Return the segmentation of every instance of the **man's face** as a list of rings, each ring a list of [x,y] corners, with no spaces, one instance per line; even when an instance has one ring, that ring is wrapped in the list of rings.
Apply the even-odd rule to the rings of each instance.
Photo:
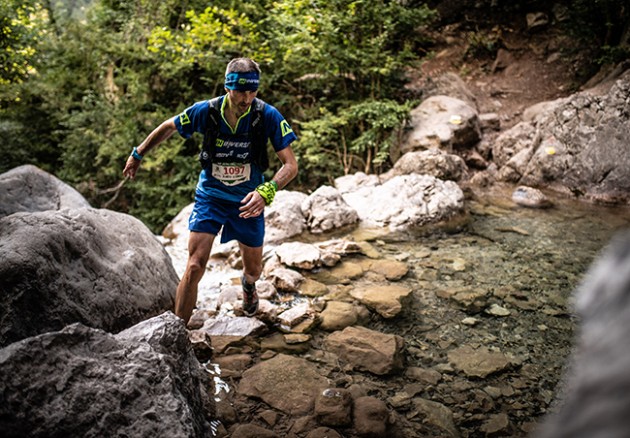
[[[228,98],[232,107],[236,112],[239,117],[246,112],[251,105],[253,101],[257,94],[257,91],[247,91],[231,90],[227,89]]]

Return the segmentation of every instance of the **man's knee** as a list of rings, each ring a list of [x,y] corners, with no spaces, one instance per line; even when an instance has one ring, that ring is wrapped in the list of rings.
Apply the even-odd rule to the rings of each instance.
[[[261,265],[259,266],[248,266],[244,267],[244,274],[248,277],[253,278],[257,280],[261,276],[262,272],[262,267]]]
[[[191,276],[202,276],[205,271],[206,266],[207,262],[207,259],[201,259],[197,257],[191,256],[188,261],[187,266],[187,270]]]

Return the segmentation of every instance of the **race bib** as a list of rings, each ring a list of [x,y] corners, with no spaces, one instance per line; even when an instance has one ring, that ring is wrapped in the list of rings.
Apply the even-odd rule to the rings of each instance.
[[[251,170],[251,166],[249,163],[243,164],[220,164],[212,163],[212,176],[224,184],[224,185],[231,186],[237,185],[250,180]]]

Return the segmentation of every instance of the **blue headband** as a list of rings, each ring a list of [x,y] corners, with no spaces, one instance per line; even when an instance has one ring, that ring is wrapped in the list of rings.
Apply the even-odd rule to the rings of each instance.
[[[247,91],[257,91],[259,84],[259,73],[255,71],[249,72],[236,72],[228,73],[225,78],[225,88],[230,90]]]

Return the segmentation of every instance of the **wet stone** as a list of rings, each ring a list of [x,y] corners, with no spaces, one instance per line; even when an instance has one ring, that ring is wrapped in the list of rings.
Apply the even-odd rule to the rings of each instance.
[[[485,435],[489,437],[504,436],[508,435],[510,431],[510,423],[508,415],[505,413],[501,413],[499,414],[493,415],[481,426],[480,431],[485,433]]]
[[[338,388],[327,388],[318,395],[315,402],[315,415],[317,416],[319,423],[325,426],[347,426],[351,424],[352,397],[347,390]]]
[[[252,424],[241,424],[235,426],[231,432],[231,436],[242,438],[279,438],[279,436],[274,432],[256,425]]]
[[[320,264],[320,251],[315,245],[299,242],[287,242],[282,244],[275,250],[282,263],[290,267],[309,270],[313,269]]]
[[[484,378],[492,374],[504,371],[510,367],[511,362],[507,356],[500,352],[491,351],[485,347],[474,349],[470,346],[463,346],[448,353],[448,358],[455,368],[470,377],[475,377]]]
[[[283,325],[289,328],[292,328],[312,314],[312,310],[310,304],[307,302],[292,307],[278,315],[278,321]]]
[[[330,351],[336,354],[352,365],[355,369],[368,371],[378,375],[390,374],[396,372],[402,368],[402,350],[404,342],[401,336],[385,334],[362,327],[348,327],[342,331],[335,332],[327,337],[326,343]]]
[[[458,437],[459,435],[454,423],[453,412],[443,404],[421,398],[415,398],[413,401],[415,409],[418,415],[423,419],[423,423],[428,424],[440,430],[442,434],[439,436],[450,437]]]
[[[384,438],[387,436],[387,425],[389,414],[386,404],[377,398],[367,396],[361,397],[355,400],[353,412],[354,426],[358,435],[363,437]]]
[[[338,432],[333,429],[326,427],[319,427],[313,430],[306,435],[306,438],[343,438]]]
[[[382,285],[376,284],[363,287],[358,287],[350,291],[351,296],[355,298],[368,307],[374,310],[385,318],[392,318],[398,315],[402,310],[402,300],[410,295],[412,291],[410,288],[397,285]]]
[[[400,261],[381,259],[383,260],[378,260],[371,263],[369,268],[371,272],[372,271],[382,275],[388,280],[393,281],[397,281],[403,278],[408,273],[409,269],[408,265],[405,263]]]
[[[308,278],[306,278],[300,287],[300,294],[310,297],[317,297],[325,295],[328,293],[328,287],[324,284],[315,280]]]
[[[359,264],[351,262],[343,262],[338,265],[330,270],[330,274],[333,278],[337,279],[337,282],[341,282],[341,280],[354,280],[362,276],[364,272],[362,268]]]
[[[206,320],[201,330],[213,337],[214,336],[240,336],[242,337],[258,335],[266,331],[267,327],[264,323],[255,318],[241,317],[233,317],[225,316]]]
[[[356,305],[350,303],[338,301],[331,301],[326,304],[326,308],[320,314],[321,321],[320,328],[327,331],[343,330],[345,328],[356,324],[359,319],[359,312]]]
[[[503,317],[510,316],[511,314],[510,310],[507,309],[497,304],[492,304],[485,312],[493,316]]]
[[[260,399],[275,409],[290,415],[305,415],[312,411],[316,395],[328,387],[328,380],[319,374],[315,366],[306,360],[296,357],[279,354],[273,358],[258,364],[244,372],[237,390],[238,393],[253,398]]]

